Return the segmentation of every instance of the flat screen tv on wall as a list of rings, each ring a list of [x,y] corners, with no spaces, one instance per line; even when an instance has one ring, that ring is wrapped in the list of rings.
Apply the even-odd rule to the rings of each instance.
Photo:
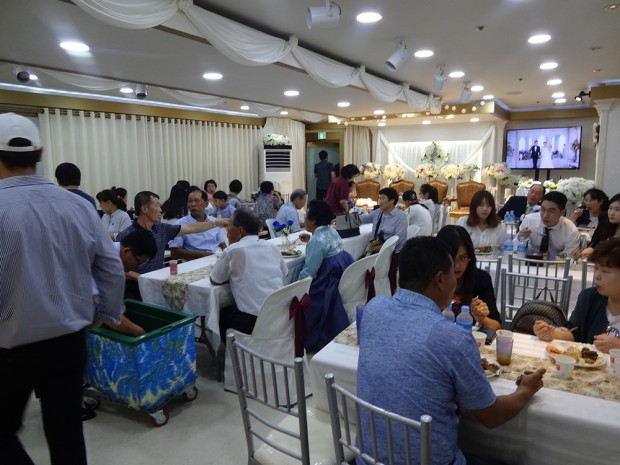
[[[550,169],[579,169],[580,165],[582,127],[564,127],[506,130],[506,163],[512,169],[532,169],[537,168],[541,170]]]

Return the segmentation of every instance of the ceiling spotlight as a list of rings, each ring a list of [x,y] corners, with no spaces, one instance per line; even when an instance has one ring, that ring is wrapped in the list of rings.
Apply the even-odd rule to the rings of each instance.
[[[470,81],[466,81],[464,84],[460,97],[459,101],[462,103],[467,103],[471,97],[472,93],[472,91],[470,87]]]
[[[373,111],[374,116],[375,115],[382,115],[386,112],[384,110],[380,109]]]
[[[538,34],[532,36],[528,38],[528,42],[531,44],[539,44],[544,43],[550,40],[551,36],[547,34]]]
[[[582,102],[584,97],[590,97],[590,92],[580,91],[578,95],[574,97],[576,101],[581,102]]]
[[[290,97],[294,97],[299,95],[300,93],[299,91],[295,90],[288,90],[284,92],[284,95]]]
[[[423,125],[427,125],[431,124],[431,121],[429,120],[423,120],[422,123]]]
[[[250,109],[249,105],[243,104],[245,105],[241,105],[240,108],[242,110],[246,111]]]
[[[565,97],[565,93],[563,92],[555,92],[557,93],[553,93],[551,97],[555,99],[556,98],[563,98]]]
[[[470,119],[470,122],[478,122],[481,120],[477,117],[474,117]]]
[[[207,80],[218,80],[223,78],[223,76],[221,73],[217,72],[207,72],[203,74],[202,77]]]
[[[430,50],[419,50],[414,53],[414,54],[415,57],[420,58],[426,58],[430,57],[434,55],[434,52]]]
[[[562,80],[558,78],[556,78],[547,81],[547,85],[551,86],[558,85],[562,83]]]
[[[281,112],[280,110],[280,115],[283,115],[284,116],[289,114],[288,111],[284,110],[282,110]]]
[[[19,65],[15,67],[16,79],[21,83],[27,83],[31,81],[32,77],[30,70],[27,66]]]
[[[452,71],[454,72],[450,72],[449,75],[450,78],[458,78],[463,77],[465,73],[462,71]]]
[[[130,94],[134,92],[134,90],[130,87],[122,87],[121,89],[120,87],[120,92],[124,94]]]
[[[492,100],[494,99],[494,95],[490,94],[486,94],[488,95],[484,95],[483,98],[485,100]]]
[[[558,64],[555,62],[545,62],[540,65],[539,68],[543,70],[549,70],[554,69],[558,67]]]
[[[476,86],[472,86],[471,89],[474,92],[479,92],[485,89],[484,88],[482,85],[474,85]]]
[[[325,27],[334,26],[339,22],[341,11],[340,6],[330,0],[325,0],[325,6],[311,7],[307,9],[306,22],[308,29],[311,29],[313,25]]]
[[[340,101],[342,102],[338,102],[337,105],[338,107],[345,108],[350,106],[350,102],[346,101]]]
[[[396,71],[409,57],[406,45],[404,41],[398,41],[396,44],[396,49],[388,59],[386,62],[387,67],[392,71]]]
[[[364,12],[359,14],[356,16],[356,20],[361,23],[373,23],[378,21],[382,19],[382,17],[379,13],[375,12],[367,11],[369,12]]]
[[[137,84],[135,90],[135,94],[137,99],[143,100],[147,98],[148,91],[147,90],[147,86],[143,84]]]
[[[553,101],[557,104],[559,104],[566,103],[566,99],[564,98],[558,98]]]
[[[434,78],[433,85],[433,89],[438,92],[442,91],[446,80],[447,80],[448,76],[443,66],[438,66]]]

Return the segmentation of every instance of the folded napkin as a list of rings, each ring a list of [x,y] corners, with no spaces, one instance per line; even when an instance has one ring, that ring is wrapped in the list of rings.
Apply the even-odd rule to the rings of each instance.
[[[210,277],[211,270],[214,265],[208,265],[208,266],[184,273],[173,276],[164,280],[162,287],[162,291],[164,298],[171,309],[181,311],[187,301],[188,295],[188,284],[197,281]]]

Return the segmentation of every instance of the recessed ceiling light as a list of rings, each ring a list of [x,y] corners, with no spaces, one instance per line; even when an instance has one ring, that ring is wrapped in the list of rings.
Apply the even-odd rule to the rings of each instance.
[[[130,87],[122,87],[121,89],[120,87],[120,92],[124,94],[129,94],[134,92],[134,89]]]
[[[382,121],[378,123],[378,127],[379,126],[381,127],[386,126],[386,122]]]
[[[284,95],[290,97],[294,97],[299,95],[300,94],[299,91],[295,90],[288,90],[284,92]]]
[[[380,21],[382,17],[383,16],[376,12],[367,11],[369,12],[363,12],[359,14],[356,16],[356,20],[361,23],[372,23]]]
[[[612,4],[605,6],[604,10],[605,9],[607,11],[614,11],[619,9],[620,8],[620,4]]]
[[[454,72],[450,72],[448,76],[451,78],[459,78],[464,76],[466,74],[462,71],[452,71]]]
[[[474,92],[478,92],[484,90],[484,87],[481,85],[475,85],[471,87],[471,91]]]
[[[30,80],[33,81],[34,81],[38,80],[38,76],[36,74],[32,74],[31,72],[30,76]]]
[[[555,100],[555,103],[558,104],[565,103],[566,101],[566,99],[564,98],[559,98]]]
[[[426,58],[430,57],[434,55],[434,52],[430,50],[419,50],[414,53],[414,54],[415,57],[420,58]]]
[[[64,41],[59,44],[61,48],[70,52],[87,52],[90,50],[89,46],[84,43],[75,41]]]
[[[545,70],[549,70],[557,68],[558,64],[555,62],[545,62],[540,65],[540,69]]]
[[[492,100],[494,99],[494,95],[490,94],[488,94],[483,96],[483,100]]]
[[[528,38],[528,42],[531,44],[539,44],[547,42],[551,39],[551,36],[547,34],[538,34],[532,36]]]
[[[246,111],[250,109],[251,108],[247,105],[242,105],[241,104],[240,109]]]
[[[209,80],[218,80],[223,78],[223,76],[221,73],[215,72],[208,72],[202,75],[203,78]]]
[[[431,124],[431,121],[429,120],[423,120],[422,123],[423,125],[427,125]]]
[[[376,110],[374,112],[375,115],[382,115],[386,112],[384,110],[380,109]]]
[[[481,120],[477,117],[474,117],[470,119],[470,122],[478,122]]]
[[[282,111],[280,111],[280,115],[288,115],[288,111],[284,110]]]
[[[547,85],[554,86],[554,85],[558,85],[562,83],[562,80],[557,78],[553,79],[552,79],[548,81],[547,80]]]
[[[338,107],[345,108],[350,106],[350,102],[344,101],[340,101],[342,102],[338,102],[337,105]]]
[[[446,119],[453,119],[454,117],[454,115],[452,114],[448,114],[446,117]]]
[[[553,93],[551,97],[555,99],[560,98],[566,97],[564,92],[555,92],[557,93]]]

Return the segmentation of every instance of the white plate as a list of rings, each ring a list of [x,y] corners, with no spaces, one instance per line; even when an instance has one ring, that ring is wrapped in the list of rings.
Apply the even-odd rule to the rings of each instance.
[[[285,254],[281,252],[282,257],[286,259],[298,258],[299,257],[303,254],[302,253],[300,250],[296,250],[294,255],[285,255]]]
[[[560,354],[555,354],[548,349],[552,346],[558,349],[563,351],[567,349],[571,346],[575,346],[579,348],[586,347],[592,350],[595,350],[591,345],[587,344],[571,342],[560,342],[556,341],[552,343],[547,345],[545,349],[545,352],[548,357],[555,361],[555,357]],[[607,363],[605,357],[599,352],[598,358],[594,363],[590,364],[586,363],[582,357],[575,365],[575,367],[596,369],[605,367]]]
[[[501,367],[497,361],[493,358],[485,355],[483,358],[485,358],[488,363],[491,364],[498,366],[499,368],[496,370],[490,369],[492,368],[483,369],[488,379],[489,378],[495,377],[501,375],[503,371]]]

